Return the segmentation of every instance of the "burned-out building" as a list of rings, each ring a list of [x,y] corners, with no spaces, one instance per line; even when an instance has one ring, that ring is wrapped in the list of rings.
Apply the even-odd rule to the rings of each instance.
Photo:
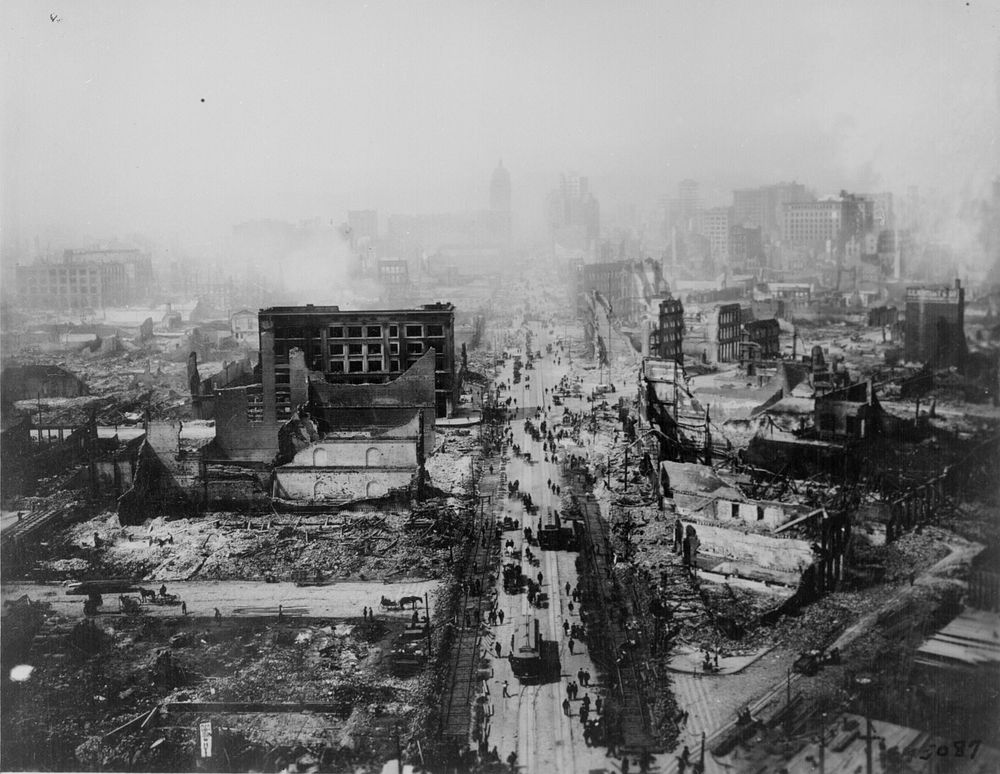
[[[709,329],[715,331],[716,359],[720,362],[732,362],[738,360],[741,335],[741,309],[739,304],[722,304],[715,310]]]
[[[457,372],[454,349],[454,306],[445,302],[412,309],[347,311],[335,306],[274,307],[260,311],[260,354],[264,412],[280,421],[290,418],[297,405],[292,399],[289,355],[294,348],[302,351],[309,372],[322,374],[326,383],[343,385],[385,384],[399,377],[427,353],[434,351],[435,398],[437,417],[449,416],[457,402],[460,376]]]
[[[869,310],[867,321],[869,327],[884,327],[897,325],[899,318],[899,314],[898,309],[894,306],[879,306]]]
[[[657,357],[664,360],[683,360],[684,311],[682,302],[675,298],[670,298],[660,301],[657,330],[653,333],[651,350],[655,352]]]
[[[52,397],[71,398],[87,394],[87,387],[79,377],[59,366],[34,364],[20,365],[11,363],[3,366],[0,378],[3,403],[11,403],[21,400]]]
[[[764,319],[747,322],[743,327],[745,337],[741,343],[741,360],[772,360],[778,357],[780,353],[780,325],[776,319]]]
[[[618,261],[587,264],[579,265],[580,279],[578,285],[579,292],[585,296],[595,291],[601,294],[613,308],[618,303],[630,295],[631,279],[631,264],[627,261]],[[584,303],[579,299],[578,304]]]
[[[434,421],[437,414],[435,356],[431,350],[421,356],[406,372],[390,381],[378,384],[330,383],[323,373],[307,368],[304,351],[293,347],[288,357],[287,382],[282,383],[288,394],[281,399],[297,409],[305,407],[305,415],[315,422],[320,433],[333,432],[387,434],[410,422],[419,413],[423,448],[432,449],[434,441]],[[279,460],[282,428],[298,413],[278,414],[280,405],[276,399],[266,400],[266,385],[254,384],[215,391],[216,447],[220,455],[228,459],[270,463]]]
[[[957,278],[953,287],[907,287],[905,299],[904,359],[913,362],[926,362],[938,367],[963,367],[967,349],[964,330],[965,292]]]
[[[736,362],[740,359],[742,332],[742,311],[739,303],[715,304],[700,312],[696,310],[688,315],[688,323],[685,328],[685,336],[682,344],[685,354],[698,359],[705,363]]]
[[[820,439],[854,441],[870,437],[878,431],[881,412],[870,381],[858,383],[820,395],[815,398],[815,428]]]

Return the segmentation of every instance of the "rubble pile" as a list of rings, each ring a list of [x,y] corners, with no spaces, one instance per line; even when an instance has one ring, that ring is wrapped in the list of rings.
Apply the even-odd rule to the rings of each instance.
[[[333,516],[304,516],[284,515],[250,520],[241,514],[218,512],[202,518],[164,520],[159,517],[139,526],[121,526],[116,513],[106,512],[73,526],[40,553],[36,562],[24,571],[24,577],[51,580],[81,580],[104,577],[124,577],[150,581],[180,579],[261,580],[269,576],[279,580],[295,580],[301,572],[322,574],[327,579],[363,578],[440,577],[448,555],[448,535],[465,526],[456,501],[436,500],[421,504],[412,514],[406,511],[345,511]]]
[[[329,731],[348,729],[357,710],[410,727],[424,699],[424,687],[419,679],[393,676],[384,660],[392,641],[406,625],[402,620],[350,621],[336,625],[314,620],[271,624],[255,620],[227,621],[216,626],[192,625],[182,619],[136,619],[100,617],[75,624],[45,613],[45,605],[23,602],[5,616],[3,659],[28,658],[36,668],[25,686],[5,681],[4,692],[18,691],[18,712],[6,718],[2,754],[24,756],[40,768],[80,769],[95,763],[99,753],[105,767],[123,759],[119,756],[147,756],[155,739],[162,738],[170,751],[158,753],[171,760],[185,760],[190,733],[183,740],[170,737],[169,726],[155,719],[143,734],[114,737],[98,749],[93,739],[164,703],[202,701],[225,702],[311,702],[331,705],[315,725],[315,738],[305,728],[302,743],[330,743]],[[264,715],[219,716],[215,721],[224,726],[229,719],[245,733],[247,745],[269,747],[284,744],[306,725],[301,713]],[[43,749],[32,752],[24,746],[28,743]]]
[[[433,455],[429,456],[425,463],[425,467],[431,488],[446,494],[458,496],[470,493],[473,475],[473,462],[476,458],[480,445],[478,429],[446,429],[438,428],[438,444]]]

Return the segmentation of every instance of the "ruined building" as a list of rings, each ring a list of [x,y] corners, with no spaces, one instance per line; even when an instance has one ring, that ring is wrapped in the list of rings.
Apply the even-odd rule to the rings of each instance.
[[[661,301],[659,306],[658,329],[654,332],[651,343],[651,349],[658,358],[665,360],[683,361],[683,354],[684,312],[682,303],[679,299],[669,298]]]
[[[399,377],[429,351],[434,351],[435,401],[437,417],[449,416],[457,402],[459,383],[454,354],[454,306],[445,302],[412,309],[345,311],[336,306],[275,307],[260,311],[260,356],[264,412],[282,421],[290,418],[296,406],[291,396],[289,353],[295,348],[304,353],[306,366],[310,371],[322,374],[326,382],[340,385],[384,384]]]
[[[743,326],[744,336],[741,345],[741,360],[773,360],[780,356],[780,325],[775,318],[750,321]]]
[[[963,367],[967,349],[964,331],[964,290],[957,278],[954,287],[907,287],[905,300],[904,357],[906,361],[929,363],[936,367]]]

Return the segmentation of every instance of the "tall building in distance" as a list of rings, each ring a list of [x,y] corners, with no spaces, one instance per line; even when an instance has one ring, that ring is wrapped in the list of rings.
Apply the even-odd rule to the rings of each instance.
[[[763,238],[773,241],[780,238],[783,226],[783,209],[786,204],[812,201],[814,197],[803,185],[794,182],[782,183],[750,189],[738,189],[733,191],[734,224],[740,226],[761,227]]]
[[[710,247],[712,260],[716,266],[724,266],[729,264],[730,254],[730,230],[732,223],[732,209],[728,207],[715,207],[698,212],[696,219],[696,232],[708,239]]]
[[[16,282],[21,304],[30,308],[73,310],[93,310],[98,308],[130,304],[146,297],[153,290],[153,273],[151,257],[136,248],[99,249],[65,249],[61,261],[39,261],[32,265],[16,267]]]
[[[600,231],[600,208],[597,200],[590,191],[588,178],[571,174],[562,176],[559,188],[551,193],[549,199],[549,226],[554,246],[576,252],[592,250]]]
[[[510,242],[512,233],[511,212],[511,181],[509,172],[504,166],[501,159],[492,176],[490,186],[490,210],[497,216],[502,218],[505,224],[506,236],[506,243]]]
[[[782,234],[784,241],[791,245],[802,246],[825,245],[830,242],[831,250],[840,238],[844,221],[844,205],[839,198],[812,202],[794,202],[785,204],[783,210],[783,223]]]
[[[759,226],[749,226],[736,224],[730,227],[730,240],[729,249],[730,266],[735,269],[743,271],[759,268],[763,262],[763,253],[762,230]]]

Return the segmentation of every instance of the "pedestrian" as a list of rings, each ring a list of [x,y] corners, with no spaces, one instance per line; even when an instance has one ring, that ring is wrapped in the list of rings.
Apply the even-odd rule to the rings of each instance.
[[[575,642],[573,638],[568,639],[568,646],[570,654],[574,654],[574,650]]]
[[[509,691],[509,685],[507,680],[503,680],[503,687],[502,694],[504,698],[508,698],[510,696]]]
[[[568,621],[564,619],[563,625],[564,633],[565,637],[569,635],[570,625]]]
[[[281,621],[283,620],[283,605],[279,603],[278,610],[278,620]]]
[[[511,653],[513,653],[515,644],[515,636],[512,632],[510,639],[510,647]]]
[[[579,716],[582,723],[586,725],[589,715],[589,707],[586,705],[582,705],[580,709]]]
[[[602,714],[603,701],[600,695],[598,695],[595,700],[595,710],[598,715]]]
[[[214,616],[216,621],[221,625],[222,615],[219,609],[218,607],[214,608]]]
[[[565,716],[570,716],[570,703],[568,698],[564,699],[562,705]]]
[[[543,573],[539,572],[537,576],[539,586],[540,585],[542,585],[543,581]]]
[[[585,672],[582,668],[578,671],[577,676],[580,684],[586,686]]]
[[[167,587],[163,583],[159,589],[159,593],[161,597],[167,596],[166,595],[167,591]]]
[[[496,644],[495,642],[495,650],[497,658],[501,657],[502,649],[502,647],[498,641]]]
[[[571,614],[574,612],[574,604],[571,600],[568,604],[568,609]]]
[[[517,755],[516,751],[512,751],[507,758],[508,763],[512,772],[515,772],[517,769]]]
[[[687,765],[689,762],[690,754],[690,750],[686,744],[683,748],[680,758],[684,765]]]
[[[565,591],[568,597],[570,595],[571,589],[571,585],[568,581],[565,585]]]
[[[501,625],[503,624],[505,615],[502,609],[498,610],[498,615],[499,621]]]
[[[488,615],[489,625],[495,625],[497,616],[495,611],[491,610]]]
[[[181,606],[182,611],[182,615],[187,616],[188,612],[187,609],[186,601],[182,601]]]

